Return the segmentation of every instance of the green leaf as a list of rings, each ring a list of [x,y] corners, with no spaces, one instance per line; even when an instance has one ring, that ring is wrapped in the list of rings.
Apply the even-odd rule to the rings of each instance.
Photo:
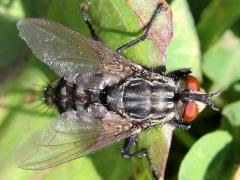
[[[44,179],[48,180],[57,179],[69,179],[69,177],[74,180],[84,179],[89,180],[93,179],[96,180],[100,180],[102,179],[99,175],[95,169],[94,165],[90,159],[91,158],[84,157],[74,161],[71,163],[64,164],[55,168],[51,170],[49,170],[47,175],[44,175]],[[40,174],[36,175],[39,176],[39,175]]]
[[[205,74],[209,79],[213,81],[213,85],[212,89],[213,91],[217,90],[221,90],[222,91],[229,87],[232,83],[240,79],[240,70],[239,72],[240,66],[239,60],[240,54],[240,43],[238,37],[235,36],[231,31],[227,31],[219,41],[204,54],[203,59],[203,70]]]
[[[166,165],[170,148],[171,144],[172,137],[172,133],[174,129],[174,127],[165,125],[166,126],[156,127],[145,133],[140,136],[141,143],[141,147],[146,148],[147,148],[149,157],[150,159],[151,166],[159,178],[164,178],[165,174]]]
[[[235,102],[231,104],[226,106],[223,110],[222,114],[228,119],[232,126],[240,127],[240,110],[239,112],[240,106],[240,101],[236,101],[238,102]]]
[[[47,18],[53,21],[58,22],[71,29],[86,35],[89,35],[89,32],[86,25],[83,20],[80,9],[80,5],[83,1],[74,0],[68,1],[67,2],[63,0],[54,0],[56,1],[51,1],[50,5],[49,3]],[[64,14],[63,12],[64,10]]]
[[[153,13],[157,6],[157,1],[138,1],[130,0],[125,2],[123,1],[110,1],[105,0],[101,1],[92,1],[90,9],[90,14],[92,18],[98,33],[102,39],[105,44],[115,50],[119,47],[142,35],[143,33],[143,28],[148,22]],[[153,29],[150,31],[150,35],[147,40],[141,43],[136,46],[126,50],[127,57],[138,63],[145,65],[150,67],[163,64],[165,63],[165,50],[167,45],[170,40],[172,35],[171,22],[171,12],[167,6],[165,10],[164,8],[153,25]],[[99,13],[102,16],[99,20]],[[109,12],[111,12],[111,16],[109,16]],[[159,39],[163,39],[163,41],[159,41]]]
[[[15,62],[15,64],[20,64],[21,59],[25,53],[24,53],[26,50],[26,46],[20,39],[17,35],[17,31],[15,25],[18,19],[20,19],[24,17],[24,13],[22,8],[21,5],[20,0],[15,0],[8,4],[1,3],[0,6],[0,22],[1,26],[0,31],[0,61],[0,70],[6,69],[10,66]],[[6,76],[2,77],[0,77],[0,81],[2,78],[6,78]],[[12,71],[8,73],[11,75]]]
[[[227,1],[227,2],[223,0],[212,0],[210,4],[204,11],[198,25],[198,31],[201,42],[201,44],[203,51],[205,51],[215,43],[227,29],[231,27],[236,20],[240,17],[240,13],[239,8],[240,4],[240,0],[235,0]]]
[[[226,130],[230,133],[233,138],[232,142],[231,143],[231,150],[229,154],[229,157],[230,163],[226,162],[226,164],[232,164],[229,166],[225,168],[224,170],[225,175],[226,173],[233,177],[230,179],[234,179],[237,175],[237,171],[239,170],[240,162],[240,158],[239,154],[240,144],[239,145],[240,139],[240,127],[238,123],[239,122],[239,118],[235,117],[240,113],[237,113],[235,108],[239,106],[239,102],[237,102],[231,104],[225,108],[224,107],[223,113],[225,117],[222,117],[221,122],[221,129]]]
[[[186,67],[192,68],[193,72],[194,75],[201,79],[200,58],[200,51],[199,42],[196,30],[194,24],[192,16],[187,3],[185,0],[176,0],[171,3],[171,5],[173,13],[173,31],[174,33],[173,38],[167,50],[167,63],[166,63],[168,71],[173,70],[180,68],[188,68]]]
[[[47,0],[42,0],[38,1],[34,0],[36,1],[28,0],[21,0],[21,4],[24,10],[25,16],[28,17],[45,17],[48,11],[48,7],[51,1]]]
[[[148,166],[144,166],[144,159],[141,159],[143,160],[133,158],[127,160],[123,159],[122,154],[121,156],[122,143],[118,143],[118,144],[112,146],[108,148],[98,152],[90,156],[97,170],[102,178],[108,180],[112,180],[112,179],[116,180],[129,179],[133,177],[138,179],[141,180],[147,179],[151,180],[151,175],[148,170],[150,170]]]
[[[214,179],[221,174],[221,179],[229,179],[229,174],[226,172],[229,170],[229,166],[232,162],[227,158],[232,155],[230,155],[230,144],[232,140],[231,135],[224,131],[216,131],[206,135],[201,138],[195,143],[187,154],[182,161],[178,176],[179,180],[192,179],[196,180],[205,179]]]
[[[139,50],[137,52],[133,57],[141,57],[142,55],[142,60],[138,62],[144,64],[142,65],[149,66],[154,66],[165,65],[166,63],[166,49],[172,37],[172,12],[169,6],[166,2],[162,1],[161,9],[160,12],[156,18],[149,32],[149,34],[147,38],[144,42],[140,44],[140,45],[141,49],[137,47],[132,48],[135,50]],[[139,23],[142,29],[148,24],[154,12],[154,11],[159,4],[158,0],[147,1],[143,0],[128,0],[127,2],[129,6],[133,9],[134,13],[137,15]],[[145,54],[141,53],[145,51]],[[141,44],[143,44],[143,46],[141,46]],[[131,51],[126,51],[129,52]]]

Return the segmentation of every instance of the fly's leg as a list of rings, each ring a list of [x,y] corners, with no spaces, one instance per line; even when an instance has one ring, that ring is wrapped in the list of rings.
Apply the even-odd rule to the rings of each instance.
[[[143,149],[137,152],[131,154],[131,148],[135,145],[136,141],[136,135],[132,135],[134,136],[131,136],[125,139],[123,148],[122,153],[123,157],[126,159],[128,159],[132,157],[146,157],[152,172],[152,175],[154,179],[158,179],[158,177],[152,166],[150,159],[148,155],[148,153],[146,149]]]
[[[167,73],[167,76],[172,77],[176,79],[178,79],[186,76],[190,74],[191,73],[192,73],[191,69],[189,68],[184,68],[176,70],[175,70],[171,72]]]
[[[176,119],[174,119],[172,120],[168,123],[174,126],[182,129],[187,130],[191,127],[189,124],[184,122],[185,121],[180,121]]]
[[[145,40],[146,39],[153,24],[156,19],[156,18],[163,8],[163,4],[161,2],[157,7],[147,26],[145,31],[143,35],[134,40],[133,40],[126,44],[120,47],[115,51],[120,54],[124,51],[124,50],[136,45],[137,44]]]
[[[81,12],[85,22],[88,28],[93,39],[97,41],[100,41],[100,39],[97,35],[91,23],[91,21],[88,15],[88,4],[86,3],[82,3],[80,6]]]
[[[147,155],[147,153],[146,149],[143,149],[137,152],[133,153],[131,153],[131,149],[136,143],[136,135],[132,135],[134,136],[131,136],[125,139],[123,147],[122,152],[123,157],[126,159],[133,157],[142,157]]]
[[[165,65],[162,65],[158,66],[147,70],[151,70],[156,73],[161,74],[165,74],[166,72],[166,66]]]
[[[145,67],[145,69],[149,70],[147,71],[152,71],[152,72],[164,75],[166,74],[166,66],[165,65],[161,65],[156,67],[151,68]]]

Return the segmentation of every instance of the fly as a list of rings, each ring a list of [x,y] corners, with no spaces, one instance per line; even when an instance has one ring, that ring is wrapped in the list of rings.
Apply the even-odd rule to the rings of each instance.
[[[143,35],[136,39],[120,47],[114,52],[105,47],[100,41],[93,28],[88,17],[86,5],[82,6],[84,19],[89,28],[92,35],[93,39],[88,38],[57,23],[42,19],[36,19],[32,18],[21,20],[16,24],[19,31],[19,35],[28,45],[36,56],[44,63],[54,70],[60,79],[47,86],[44,92],[44,101],[47,105],[55,107],[59,111],[59,116],[45,129],[37,134],[26,144],[21,147],[17,155],[17,165],[22,168],[27,169],[44,169],[52,167],[95,152],[103,148],[121,140],[125,140],[122,152],[124,158],[145,155],[145,151],[131,153],[131,149],[139,133],[148,129],[161,125],[168,124],[185,129],[190,128],[190,122],[194,120],[200,111],[208,104],[212,109],[218,110],[212,102],[213,97],[220,93],[208,94],[200,88],[199,82],[195,77],[191,75],[191,70],[187,68],[177,70],[170,72],[166,72],[164,65],[153,69],[149,69],[132,62],[126,58],[122,56],[122,52],[146,39],[154,21],[159,13],[164,9],[163,5],[159,4],[154,13]]]

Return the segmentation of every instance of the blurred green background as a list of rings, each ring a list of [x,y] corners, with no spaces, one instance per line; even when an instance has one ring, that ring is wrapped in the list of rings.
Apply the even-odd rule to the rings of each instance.
[[[199,116],[197,121],[192,124],[192,128],[188,132],[178,129],[174,132],[172,143],[166,170],[166,179],[230,179],[234,177],[240,179],[240,60],[240,0],[225,1],[221,0],[174,0],[168,1],[173,11],[173,28],[174,36],[168,48],[167,55],[167,69],[171,70],[182,67],[193,67],[193,73],[201,79],[202,87],[211,92],[219,90],[223,93],[215,101],[222,111],[215,112],[208,108]],[[49,82],[55,78],[54,73],[38,60],[34,56],[23,41],[17,36],[16,21],[28,17],[39,17],[53,20],[82,33],[89,37],[87,29],[83,22],[79,9],[80,0],[0,0],[0,148],[0,179],[106,179],[132,179],[151,179],[151,174],[148,168],[146,160],[140,159],[125,160],[121,158],[121,143],[91,155],[51,169],[42,171],[28,171],[17,168],[14,163],[14,154],[17,148],[21,144],[36,131],[51,121],[55,113],[41,104],[39,100],[41,96],[39,91]],[[112,0],[91,0],[90,11],[90,16],[99,36],[108,47],[115,49],[138,35],[134,33],[120,33],[124,32],[138,32],[140,28],[136,17],[126,1]],[[147,53],[142,46],[127,51],[126,55],[145,65],[149,65],[147,59],[141,60]]]

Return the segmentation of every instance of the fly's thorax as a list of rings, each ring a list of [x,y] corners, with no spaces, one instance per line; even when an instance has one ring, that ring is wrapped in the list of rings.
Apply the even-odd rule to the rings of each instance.
[[[110,110],[120,113],[126,117],[133,120],[140,121],[146,119],[161,119],[167,115],[175,112],[174,107],[175,109],[175,104],[174,100],[176,88],[176,85],[173,79],[163,76],[159,76],[150,79],[140,78],[134,78],[132,77],[126,80],[123,84],[112,86],[109,91],[107,97],[107,104]]]

